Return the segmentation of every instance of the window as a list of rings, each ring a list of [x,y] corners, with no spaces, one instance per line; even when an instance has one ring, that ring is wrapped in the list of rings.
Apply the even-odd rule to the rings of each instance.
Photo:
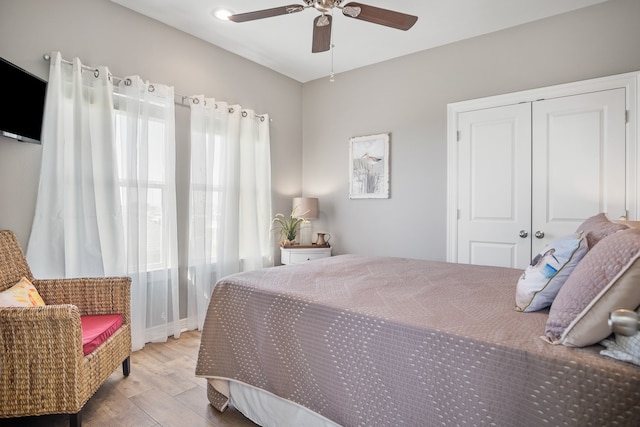
[[[198,147],[205,152],[198,153],[200,158],[192,160],[192,167],[206,169],[205,173],[191,173],[191,211],[191,224],[198,231],[190,236],[197,246],[205,249],[204,253],[208,255],[204,262],[213,264],[218,260],[217,251],[218,234],[220,229],[223,189],[221,180],[222,160],[223,153],[221,136],[200,136],[206,140],[204,147]]]
[[[149,119],[147,128],[150,144],[147,149],[137,146],[137,139],[130,129],[134,129],[138,132],[145,128],[140,119],[133,127],[128,121],[132,119],[118,110],[115,115],[115,125],[119,182],[125,237],[125,241],[129,244],[127,237],[132,234],[130,227],[134,226],[133,221],[139,220],[139,234],[146,235],[146,259],[129,265],[130,273],[137,271],[151,271],[164,268],[167,264],[166,255],[168,251],[163,237],[167,219],[166,197],[168,185],[174,185],[168,181],[165,159],[165,125],[160,119]],[[138,200],[144,198],[144,202]],[[140,155],[141,161],[137,160]]]

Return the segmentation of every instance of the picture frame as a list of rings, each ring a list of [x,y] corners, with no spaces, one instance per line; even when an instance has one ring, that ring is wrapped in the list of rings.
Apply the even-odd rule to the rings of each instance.
[[[390,177],[389,176],[389,147],[390,133],[353,137],[349,139],[349,199],[377,198],[389,198]]]

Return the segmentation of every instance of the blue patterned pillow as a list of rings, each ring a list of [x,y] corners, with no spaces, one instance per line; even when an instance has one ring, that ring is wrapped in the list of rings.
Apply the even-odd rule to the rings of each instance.
[[[587,244],[582,233],[575,233],[552,242],[545,247],[542,252],[538,254],[524,272],[517,283],[516,296],[516,311],[531,312],[540,310],[550,306],[561,288],[575,267],[588,251]]]

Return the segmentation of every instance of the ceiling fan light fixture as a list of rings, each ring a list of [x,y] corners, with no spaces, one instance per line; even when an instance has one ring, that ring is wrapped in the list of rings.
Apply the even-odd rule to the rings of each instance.
[[[341,0],[316,0],[312,2],[315,9],[322,13],[326,13],[330,11],[335,7],[339,6],[341,2]]]

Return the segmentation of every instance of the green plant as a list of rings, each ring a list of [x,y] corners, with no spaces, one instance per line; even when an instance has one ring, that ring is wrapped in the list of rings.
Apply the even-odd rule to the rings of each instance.
[[[282,239],[281,244],[286,244],[290,243],[294,241],[300,228],[300,224],[304,222],[304,218],[296,216],[295,208],[287,218],[282,213],[277,213],[273,219],[274,226],[273,227],[274,229],[279,231]]]

